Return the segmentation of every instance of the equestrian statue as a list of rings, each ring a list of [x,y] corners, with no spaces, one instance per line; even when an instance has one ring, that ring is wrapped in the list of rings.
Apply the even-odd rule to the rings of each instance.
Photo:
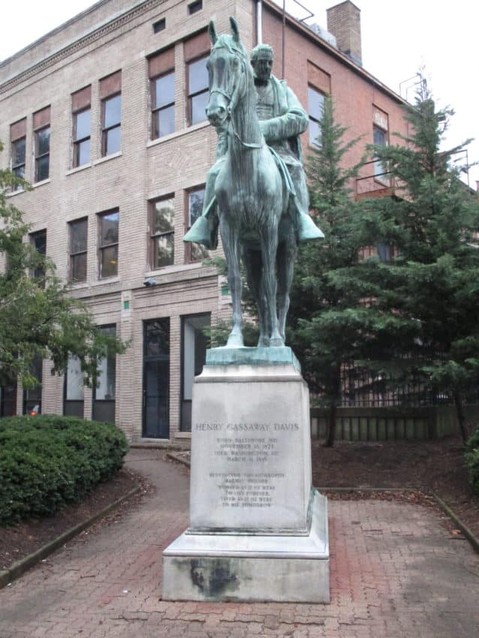
[[[231,34],[217,35],[213,21],[208,28],[212,46],[207,65],[209,73],[209,100],[206,110],[207,117],[218,133],[217,160],[208,173],[203,212],[186,234],[183,241],[200,243],[210,249],[216,248],[219,228],[228,269],[228,280],[232,301],[232,328],[226,345],[230,348],[243,346],[240,259],[244,264],[248,283],[256,303],[260,333],[258,347],[280,347],[285,345],[285,325],[298,242],[324,237],[309,215],[309,198],[301,155],[299,135],[307,129],[308,116],[290,88],[272,74],[273,52],[271,47],[262,43],[253,49],[250,62],[245,48],[241,41],[237,21],[230,17]]]

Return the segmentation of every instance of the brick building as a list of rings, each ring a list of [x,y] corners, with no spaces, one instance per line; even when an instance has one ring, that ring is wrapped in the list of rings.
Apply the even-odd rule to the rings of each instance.
[[[55,260],[59,275],[69,282],[72,294],[85,300],[99,324],[132,344],[116,361],[104,361],[98,387],[93,391],[82,387],[76,362],[72,361],[65,379],[51,375],[49,361],[39,362],[37,373],[43,383],[36,391],[24,392],[19,384],[1,390],[0,414],[22,413],[38,404],[44,413],[62,413],[115,421],[133,441],[156,439],[178,442],[189,437],[192,381],[203,365],[205,346],[202,327],[229,313],[229,299],[214,268],[202,265],[203,251],[182,242],[182,237],[201,208],[206,172],[215,159],[216,134],[203,115],[209,90],[205,63],[209,48],[206,24],[214,17],[218,32],[229,30],[229,15],[237,18],[246,48],[250,49],[260,40],[271,44],[276,52],[274,74],[285,77],[310,115],[310,132],[303,136],[304,149],[314,141],[323,95],[333,95],[337,120],[348,129],[347,136],[363,136],[364,143],[388,143],[390,131],[406,132],[401,98],[361,67],[360,10],[348,0],[328,10],[328,31],[296,21],[269,0],[103,0],[0,64],[0,138],[6,147],[0,161],[33,184],[31,192],[18,191],[8,194],[33,228],[28,240]],[[386,187],[378,167],[372,163],[369,176],[366,168],[359,190]],[[356,163],[363,151],[358,145],[352,152],[349,160]]]

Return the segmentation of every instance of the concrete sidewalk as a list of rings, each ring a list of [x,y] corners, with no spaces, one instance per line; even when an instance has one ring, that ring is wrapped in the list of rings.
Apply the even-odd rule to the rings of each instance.
[[[163,450],[133,449],[127,457],[127,465],[149,479],[156,489],[119,517],[110,517],[107,523],[82,534],[10,586],[0,591],[0,638],[106,638],[201,637],[208,638],[282,636],[298,638],[333,637],[356,638],[444,638],[472,638],[479,635],[479,559],[467,542],[450,535],[436,510],[397,501],[330,501],[331,585],[331,605],[162,602],[161,597],[162,550],[188,525],[188,469],[167,460]]]

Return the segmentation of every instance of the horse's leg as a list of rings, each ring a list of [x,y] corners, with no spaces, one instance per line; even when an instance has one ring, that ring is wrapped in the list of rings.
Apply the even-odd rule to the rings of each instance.
[[[281,336],[278,329],[277,300],[276,258],[278,243],[278,227],[273,222],[262,229],[261,237],[262,259],[262,285],[266,302],[266,310],[268,314],[268,322],[270,326],[270,347],[284,346],[284,340]]]
[[[257,249],[244,247],[243,252],[243,259],[246,269],[248,285],[253,295],[257,309],[259,329],[260,331],[257,347],[267,347],[269,344],[269,338],[270,330],[268,329],[267,316],[265,309],[264,294],[261,283],[261,274],[262,268],[261,251]]]
[[[280,335],[285,339],[285,333],[286,319],[290,304],[290,293],[294,271],[294,265],[297,253],[297,244],[293,227],[289,236],[281,241],[278,247],[277,256],[278,290],[278,327]]]
[[[222,241],[228,269],[228,281],[232,299],[232,329],[228,338],[227,347],[240,347],[244,346],[242,332],[242,319],[241,302],[242,286],[240,270],[240,255],[238,233],[229,225],[224,216],[220,216],[220,229]]]

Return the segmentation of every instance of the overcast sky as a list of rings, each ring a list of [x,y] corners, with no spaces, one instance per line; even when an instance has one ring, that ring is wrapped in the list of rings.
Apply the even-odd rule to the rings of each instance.
[[[435,0],[355,0],[355,4],[361,9],[362,55],[364,68],[392,89],[411,100],[414,96],[413,80],[418,70],[422,68],[439,107],[450,106],[455,110],[443,148],[455,146],[471,137],[478,138],[468,148],[469,163],[479,160],[479,148],[478,111],[473,86],[477,86],[477,29],[479,22],[479,4],[473,0],[458,0],[441,4]],[[4,9],[0,26],[0,60],[8,57],[91,5],[96,4],[91,0],[69,0],[60,3],[55,0],[24,0],[20,2],[10,2]],[[316,22],[326,28],[326,8],[338,3],[333,0],[299,0],[301,4],[316,15],[305,22]],[[308,15],[292,0],[285,0],[287,10],[301,19]],[[472,187],[479,178],[479,167],[471,167],[469,177]],[[275,0],[281,7],[284,0]]]

